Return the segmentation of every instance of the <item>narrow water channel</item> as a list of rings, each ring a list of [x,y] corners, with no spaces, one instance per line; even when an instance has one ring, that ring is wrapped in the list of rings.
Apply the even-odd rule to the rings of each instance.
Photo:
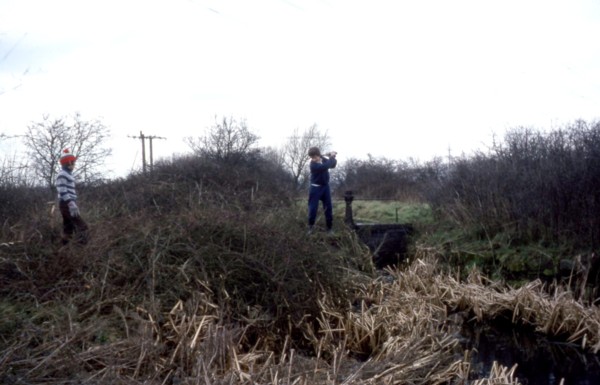
[[[559,385],[564,378],[564,385],[600,385],[600,355],[583,352],[581,348],[573,344],[551,341],[544,336],[536,333],[532,330],[524,330],[518,329],[509,324],[498,324],[491,325],[477,325],[465,324],[461,332],[463,348],[472,350],[472,367],[474,372],[480,375],[488,375],[494,361],[510,368],[517,363],[516,375],[523,385]]]

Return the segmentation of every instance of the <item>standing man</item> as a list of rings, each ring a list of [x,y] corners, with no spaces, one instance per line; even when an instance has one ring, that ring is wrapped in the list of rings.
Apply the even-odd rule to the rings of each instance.
[[[308,152],[308,156],[311,158],[310,165],[310,186],[308,202],[308,233],[311,234],[313,232],[320,200],[322,202],[326,221],[327,232],[332,234],[333,218],[333,211],[330,187],[329,184],[329,169],[335,168],[337,164],[336,156],[337,152],[331,152],[322,157],[319,147],[311,147]]]
[[[62,152],[60,159],[61,170],[58,174],[56,180],[56,187],[58,194],[59,207],[63,220],[63,233],[62,244],[67,244],[72,237],[75,232],[78,240],[82,244],[87,242],[87,234],[88,226],[81,217],[77,203],[77,196],[75,188],[75,179],[72,173],[75,166],[76,157],[67,149]]]

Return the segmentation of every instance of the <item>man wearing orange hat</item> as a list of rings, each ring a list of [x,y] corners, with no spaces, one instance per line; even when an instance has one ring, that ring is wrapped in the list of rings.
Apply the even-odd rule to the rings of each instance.
[[[62,153],[60,158],[61,170],[58,174],[56,180],[56,186],[58,194],[59,207],[63,220],[63,234],[62,243],[66,245],[76,232],[79,243],[87,243],[87,233],[88,227],[85,221],[81,218],[77,202],[77,196],[75,188],[75,179],[72,173],[75,166],[76,157],[66,148]]]

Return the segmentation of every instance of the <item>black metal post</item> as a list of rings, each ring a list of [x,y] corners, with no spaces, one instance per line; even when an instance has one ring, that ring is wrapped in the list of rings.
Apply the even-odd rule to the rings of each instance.
[[[352,202],[354,198],[353,193],[351,190],[347,190],[344,195],[344,199],[346,204],[345,211],[345,216],[344,223],[352,228],[356,228],[356,226],[353,219]]]

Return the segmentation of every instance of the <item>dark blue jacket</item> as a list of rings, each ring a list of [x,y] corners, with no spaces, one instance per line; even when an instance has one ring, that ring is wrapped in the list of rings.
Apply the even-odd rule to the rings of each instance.
[[[329,184],[329,174],[328,170],[336,167],[338,161],[334,158],[329,158],[321,157],[322,161],[321,163],[310,161],[310,170],[311,174],[310,179],[310,183],[315,185],[324,186]]]

